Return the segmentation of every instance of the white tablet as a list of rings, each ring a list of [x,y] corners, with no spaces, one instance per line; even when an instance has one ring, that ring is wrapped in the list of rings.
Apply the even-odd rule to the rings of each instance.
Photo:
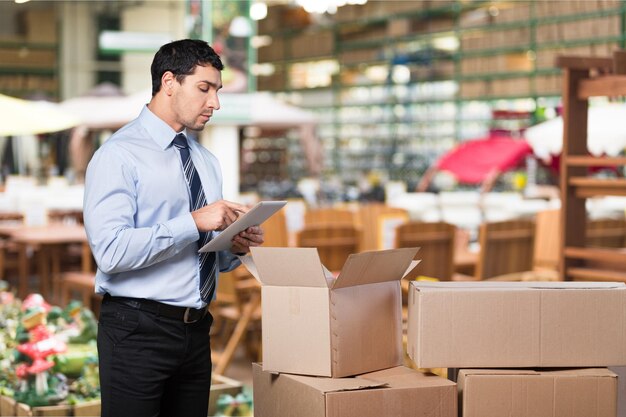
[[[229,250],[232,246],[232,241],[233,237],[242,231],[252,226],[260,225],[271,216],[287,204],[287,201],[261,201],[246,213],[237,218],[238,219],[222,231],[199,250],[199,252],[214,252],[224,250]]]

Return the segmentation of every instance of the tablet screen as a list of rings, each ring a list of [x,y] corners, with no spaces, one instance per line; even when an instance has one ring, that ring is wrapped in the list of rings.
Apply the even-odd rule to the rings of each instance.
[[[232,238],[236,235],[249,227],[259,225],[287,204],[287,201],[261,201],[246,213],[242,215],[234,222],[216,236],[199,250],[199,252],[212,252],[231,249],[232,245]]]

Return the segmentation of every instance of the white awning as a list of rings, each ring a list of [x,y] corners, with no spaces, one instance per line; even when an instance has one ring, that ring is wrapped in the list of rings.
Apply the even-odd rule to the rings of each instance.
[[[626,147],[626,105],[621,103],[589,108],[588,118],[588,135],[587,146],[590,153],[596,156],[606,155],[615,156],[621,153]],[[549,159],[551,155],[557,155],[561,153],[563,138],[563,122],[561,116],[528,128],[523,135],[534,150],[535,155],[542,159]]]
[[[79,120],[70,113],[62,110],[58,104],[44,101],[36,101],[24,100],[0,94],[0,136],[18,136],[54,132],[71,128],[79,124]]]
[[[285,103],[276,99],[270,93],[248,93],[236,94],[224,93],[219,96],[221,109],[215,112],[210,125],[235,125],[242,126],[251,125],[263,127],[285,127],[315,124],[317,120],[313,113]],[[60,107],[80,120],[83,125],[93,129],[116,129],[136,118],[145,104],[149,102],[151,95],[149,89],[132,95],[120,97],[92,97],[88,96],[69,99],[61,103]]]

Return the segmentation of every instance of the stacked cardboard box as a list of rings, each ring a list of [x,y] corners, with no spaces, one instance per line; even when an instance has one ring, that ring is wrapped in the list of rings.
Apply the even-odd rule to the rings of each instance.
[[[412,282],[409,295],[408,354],[419,367],[460,368],[458,383],[460,411],[464,417],[485,417],[511,415],[522,417],[550,416],[603,417],[616,417],[617,391],[617,377],[605,367],[626,365],[626,352],[623,348],[626,338],[626,285],[622,283],[582,283],[578,282],[538,283],[511,282],[447,283]],[[521,370],[516,368],[538,368]]]
[[[252,248],[252,256],[244,259],[246,266],[262,282],[263,316],[263,365],[254,364],[253,373],[255,416],[373,417],[390,416],[396,417],[426,415],[440,417],[456,417],[456,384],[434,375],[429,375],[401,366],[403,360],[400,280],[413,269],[416,249],[408,248],[351,255],[336,279],[320,262],[316,248]]]

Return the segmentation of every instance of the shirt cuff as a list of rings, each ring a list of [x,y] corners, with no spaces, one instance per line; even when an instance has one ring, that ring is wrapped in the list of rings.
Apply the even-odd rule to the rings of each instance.
[[[176,247],[184,247],[193,242],[198,241],[200,235],[191,213],[189,213],[184,215],[173,218],[163,223],[166,228],[170,231]]]
[[[219,263],[220,272],[227,272],[232,270],[239,266],[241,262],[238,257],[238,256],[229,251],[219,251],[219,257],[220,265]]]

